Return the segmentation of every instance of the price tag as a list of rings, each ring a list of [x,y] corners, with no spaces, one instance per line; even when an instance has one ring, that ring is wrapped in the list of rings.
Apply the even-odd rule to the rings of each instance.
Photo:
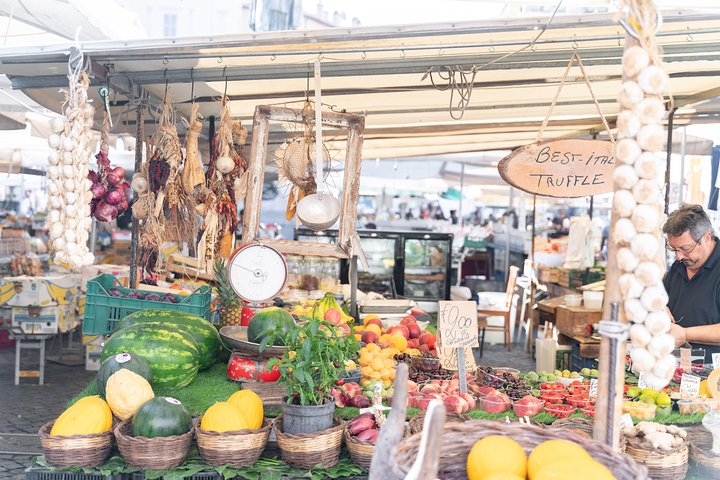
[[[643,373],[642,375],[641,373],[638,378],[638,387],[641,389],[647,388],[649,387],[647,383],[645,382]]]
[[[457,348],[478,347],[477,306],[475,302],[469,301],[439,301],[438,325],[443,341],[444,348]]]
[[[591,379],[590,381],[589,392],[589,396],[592,397],[597,397],[598,389],[598,380],[596,379]]]
[[[439,337],[439,342],[436,347],[441,366],[447,370],[458,371],[458,363],[457,348],[448,348],[443,346],[441,337]],[[473,353],[471,348],[464,348],[465,368],[467,373],[474,373],[477,369]]]
[[[701,378],[697,376],[689,374],[683,374],[681,378],[680,393],[683,398],[687,397],[692,398],[696,398],[699,394]]]
[[[691,353],[692,352],[691,348],[680,348],[680,367],[685,371],[691,371],[692,366]]]
[[[713,368],[715,369],[720,368],[720,353],[714,353],[712,354],[712,358]]]
[[[620,420],[621,428],[630,428],[634,425],[630,414],[626,413],[621,416]]]

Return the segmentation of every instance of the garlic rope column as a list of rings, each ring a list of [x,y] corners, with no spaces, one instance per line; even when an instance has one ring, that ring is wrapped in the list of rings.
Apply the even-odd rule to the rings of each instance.
[[[659,65],[659,55],[651,55],[642,46],[632,46],[623,55],[624,80],[619,95],[620,111],[617,121],[618,139],[615,154],[618,164],[614,172],[615,194],[613,201],[613,214],[618,217],[611,239],[618,244],[617,263],[622,272],[619,282],[626,317],[633,322],[629,332],[632,343],[630,354],[635,372],[643,375],[646,383],[657,388],[665,386],[672,378],[676,361],[673,355],[674,339],[669,333],[671,321],[666,309],[668,297],[662,282],[663,266],[661,229],[664,219],[661,191],[664,180],[664,161],[658,154],[665,146],[665,130],[661,123],[666,112],[662,97],[667,88],[668,76]]]
[[[49,155],[48,182],[48,225],[51,251],[57,263],[68,263],[74,270],[94,263],[94,257],[87,245],[92,220],[90,215],[91,183],[87,177],[89,169],[91,130],[93,122],[94,109],[88,102],[89,79],[85,71],[75,75],[71,75],[69,89],[65,93],[64,118],[57,118],[52,121],[53,134],[47,139],[50,147],[56,149]]]

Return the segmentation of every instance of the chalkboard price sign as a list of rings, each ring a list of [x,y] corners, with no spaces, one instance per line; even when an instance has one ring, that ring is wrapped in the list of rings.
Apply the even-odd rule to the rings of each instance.
[[[501,176],[508,183],[526,192],[546,196],[567,198],[595,195],[614,191],[612,176],[615,165],[612,143],[607,141],[575,139],[545,141],[520,147],[499,162],[498,169]]]

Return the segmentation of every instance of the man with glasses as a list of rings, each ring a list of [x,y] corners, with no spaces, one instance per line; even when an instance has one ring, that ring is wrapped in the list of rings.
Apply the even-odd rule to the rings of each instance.
[[[670,214],[663,228],[663,232],[666,236],[666,248],[675,254],[675,260],[663,278],[663,282],[669,296],[668,307],[673,318],[673,324],[669,333],[675,338],[677,347],[689,342],[693,347],[706,349],[706,363],[711,362],[711,353],[720,353],[720,248],[711,223],[706,213],[700,205],[685,205]]]

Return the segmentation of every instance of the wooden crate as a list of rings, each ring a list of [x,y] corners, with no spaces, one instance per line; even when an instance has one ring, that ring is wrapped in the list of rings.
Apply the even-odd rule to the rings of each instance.
[[[538,280],[543,283],[558,283],[559,277],[559,269],[555,267],[541,266],[538,267]]]
[[[587,324],[596,324],[602,319],[603,309],[595,310],[586,309],[584,306],[578,307],[570,307],[563,305],[556,306],[556,327],[559,332],[572,337],[585,335],[585,329]]]

